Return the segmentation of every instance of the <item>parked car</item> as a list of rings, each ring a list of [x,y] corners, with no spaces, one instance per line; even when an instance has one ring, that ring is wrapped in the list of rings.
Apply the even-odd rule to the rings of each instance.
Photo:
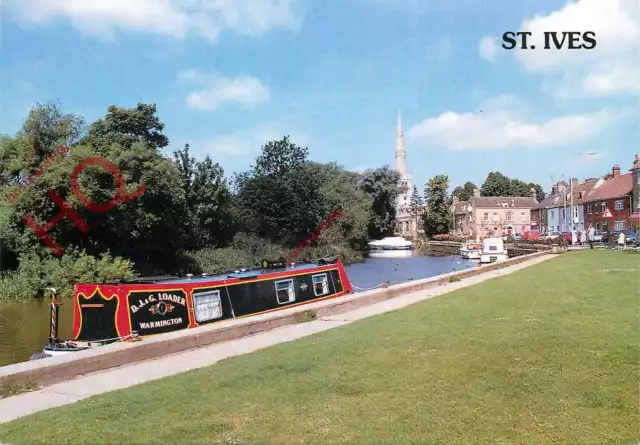
[[[597,230],[595,230],[594,235],[594,242],[602,242],[603,234],[601,231]]]
[[[602,243],[608,243],[616,244],[620,233],[623,232],[625,236],[625,244],[634,244],[638,238],[638,235],[631,230],[627,230],[617,231],[616,230],[605,232],[602,236]]]
[[[556,239],[561,237],[563,235],[559,232],[555,231],[552,231],[547,234],[547,238],[545,239]]]

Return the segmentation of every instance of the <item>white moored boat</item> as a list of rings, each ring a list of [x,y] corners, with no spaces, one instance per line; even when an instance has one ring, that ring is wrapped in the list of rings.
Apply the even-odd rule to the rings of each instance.
[[[386,237],[385,239],[369,242],[368,245],[371,250],[413,250],[413,243],[401,237]]]
[[[504,261],[508,259],[508,253],[501,238],[487,238],[483,240],[482,253],[480,257],[480,263],[484,264]]]
[[[466,259],[472,259],[476,260],[480,259],[482,252],[482,243],[472,241],[468,241],[463,244],[459,250],[459,255]]]

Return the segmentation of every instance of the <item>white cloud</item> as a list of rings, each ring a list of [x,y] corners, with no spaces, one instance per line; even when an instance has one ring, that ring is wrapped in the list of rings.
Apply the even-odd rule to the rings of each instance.
[[[268,87],[262,84],[260,80],[252,76],[242,75],[234,77],[225,77],[214,74],[203,73],[197,70],[181,72],[178,76],[179,82],[190,85],[198,88],[188,94],[186,100],[187,105],[192,108],[203,110],[212,110],[217,108],[222,102],[234,102],[248,105],[252,105],[270,100],[270,93]]]
[[[7,7],[19,21],[27,25],[39,24],[61,18],[69,20],[72,25],[86,34],[112,39],[117,31],[148,32],[176,38],[183,38],[192,33],[213,42],[217,40],[222,30],[233,30],[239,33],[256,36],[263,34],[273,28],[298,28],[300,20],[294,12],[294,0],[121,0],[8,0]]]
[[[561,79],[555,90],[556,94],[564,98],[580,96],[599,96],[628,93],[640,93],[640,7],[637,0],[579,0],[567,4],[558,10],[546,15],[539,15],[524,21],[520,26],[520,31],[528,31],[533,34],[528,40],[536,46],[536,50],[511,50],[528,71],[544,74],[560,73]],[[568,49],[556,50],[551,42],[551,49],[544,49],[544,31],[566,31],[595,32],[597,45],[594,49],[572,50]]]
[[[495,38],[489,36],[485,36],[480,40],[479,47],[479,54],[481,58],[489,61],[493,61],[497,53],[497,46]]]
[[[502,96],[485,101],[476,111],[461,114],[451,111],[432,118],[428,118],[410,129],[407,134],[407,140],[426,145],[436,145],[451,149],[486,149],[540,147],[554,147],[585,140],[598,134],[618,117],[610,109],[603,109],[594,113],[566,115],[539,122],[526,119],[526,109],[514,96]]]

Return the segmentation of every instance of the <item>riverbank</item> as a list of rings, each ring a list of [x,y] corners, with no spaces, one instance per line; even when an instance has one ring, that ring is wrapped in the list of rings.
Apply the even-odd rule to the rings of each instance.
[[[49,334],[50,312],[48,300],[28,299],[30,300],[13,300],[0,302],[0,366],[27,361],[32,354],[40,351]],[[356,290],[360,290],[379,287],[383,280],[393,284],[430,277],[475,266],[475,264],[457,257],[443,258],[433,258],[414,252],[413,256],[400,259],[361,259],[345,267]],[[64,339],[72,337],[73,301],[67,298],[59,312],[59,336]]]
[[[274,344],[287,340],[282,335],[283,330],[290,329],[301,336],[309,335],[308,327],[310,320],[316,333],[354,320],[371,316],[494,278],[551,258],[550,254],[533,258],[512,260],[507,263],[498,263],[478,269],[439,276],[415,282],[310,304],[305,307],[291,308],[281,311],[204,327],[193,330],[151,337],[139,343],[117,345],[99,350],[0,368],[0,388],[5,388],[6,396],[16,394],[12,387],[37,389],[38,384],[46,386],[43,390],[24,396],[23,400],[35,397],[35,405],[37,412],[54,403],[70,403],[74,401],[65,396],[76,392],[67,385],[72,385],[77,389],[78,379],[89,379],[96,378],[111,385],[112,390],[131,379],[105,377],[113,371],[124,370],[138,383],[156,378],[159,369],[165,376],[178,372],[175,367],[167,366],[166,361],[180,363],[179,369],[183,372],[196,364],[208,363],[213,365],[216,354],[211,353],[211,348],[220,347],[234,355],[250,352],[255,339],[264,335],[271,338]],[[21,403],[13,405],[14,409],[0,416],[0,423],[29,413],[14,408],[20,406],[25,409],[33,409]],[[135,362],[154,363],[154,372],[134,372]],[[100,385],[93,381],[86,387],[93,391],[100,391]],[[248,341],[249,349],[238,346],[244,340]],[[0,408],[13,400],[0,401]],[[312,322],[319,319],[322,323]]]
[[[312,336],[225,361],[210,367],[107,394],[0,426],[0,440],[12,443],[96,443],[96,436],[104,443],[211,443],[220,442],[353,443],[378,442],[401,443],[636,443],[638,439],[638,354],[635,279],[640,268],[635,256],[612,252],[585,252],[566,253],[534,266],[437,298]],[[157,360],[121,369],[118,374],[93,375],[95,385],[135,384],[147,372],[163,374]],[[288,329],[308,329],[307,335],[323,323],[337,325],[349,318],[345,315],[284,328],[277,334],[289,340],[296,337]],[[194,360],[219,360],[225,357],[220,348],[190,352]],[[58,396],[88,392],[81,379],[58,391]],[[254,342],[255,350],[270,345],[256,336],[237,341]],[[18,399],[36,396],[32,393],[4,400],[19,408]],[[462,285],[473,277],[443,287]],[[175,355],[174,366],[181,362]]]

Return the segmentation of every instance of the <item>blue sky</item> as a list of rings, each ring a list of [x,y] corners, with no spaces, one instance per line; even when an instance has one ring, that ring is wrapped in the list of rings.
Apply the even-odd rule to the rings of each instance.
[[[434,174],[448,174],[453,187],[468,180],[480,185],[490,170],[549,187],[552,178],[600,176],[618,162],[624,170],[630,167],[640,139],[638,124],[640,14],[631,0],[523,1],[508,4],[498,0],[183,0],[67,0],[63,3],[44,0],[9,0],[2,5],[3,101],[0,132],[12,134],[19,129],[28,109],[37,101],[60,100],[65,111],[83,115],[89,122],[104,115],[109,104],[132,108],[139,102],[156,103],[171,142],[170,151],[188,142],[197,158],[208,154],[225,168],[226,174],[247,169],[264,141],[290,134],[293,140],[309,147],[312,160],[335,161],[353,171],[393,163],[397,111],[402,110],[409,167],[419,188]],[[595,30],[598,46],[593,50],[505,50],[500,47],[503,31],[532,30],[534,39],[544,31]]]

